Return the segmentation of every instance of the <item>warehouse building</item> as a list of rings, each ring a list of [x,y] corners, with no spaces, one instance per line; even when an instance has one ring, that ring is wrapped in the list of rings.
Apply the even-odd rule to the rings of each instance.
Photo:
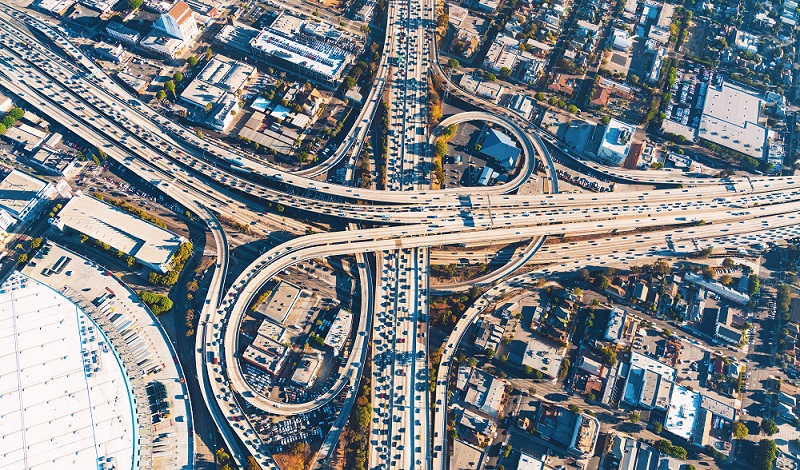
[[[0,182],[0,236],[5,237],[14,225],[24,223],[36,217],[46,206],[55,193],[55,188],[49,183],[17,170],[13,170],[6,174]]]
[[[79,195],[69,200],[52,223],[61,230],[69,229],[81,233],[121,251],[134,258],[143,265],[158,272],[165,273],[170,269],[170,264],[175,253],[186,240],[182,237],[139,218],[113,206],[88,195]]]

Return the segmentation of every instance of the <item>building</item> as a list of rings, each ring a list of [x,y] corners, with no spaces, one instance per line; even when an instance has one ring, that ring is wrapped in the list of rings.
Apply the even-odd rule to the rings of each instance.
[[[739,86],[720,81],[718,87],[710,83],[708,87],[697,136],[702,139],[760,160],[765,158],[769,147],[768,138],[768,129],[761,124],[761,113],[765,103],[763,99],[757,94]]]
[[[682,386],[676,385],[672,392],[665,422],[664,429],[675,435],[684,439],[701,448],[710,442],[710,431],[730,425],[736,418],[736,412],[735,408],[709,397],[688,389]]]
[[[621,165],[627,158],[630,150],[631,142],[637,127],[612,118],[606,126],[604,131],[603,136],[596,154],[599,158],[608,162],[614,165]]]
[[[124,72],[117,72],[117,78],[126,86],[139,95],[140,95],[146,92],[150,84],[150,82],[147,78],[135,76]]]
[[[67,12],[76,4],[75,0],[40,0],[35,3],[35,8],[47,14],[57,17],[61,17],[67,14]]]
[[[496,434],[497,426],[497,421],[489,416],[476,410],[468,409],[464,409],[458,422],[459,426],[461,426],[464,432],[459,434],[463,438],[480,447],[486,447],[491,440]]]
[[[554,383],[562,362],[565,351],[555,343],[545,338],[532,337],[528,342],[525,350],[521,359],[521,364],[532,368],[551,378]]]
[[[77,0],[82,5],[97,11],[101,13],[101,14],[105,14],[112,10],[112,9],[120,0]]]
[[[487,127],[486,131],[481,144],[480,153],[493,161],[505,172],[510,172],[515,168],[521,152],[516,143],[510,136],[498,129]]]
[[[551,403],[542,402],[537,417],[536,429],[542,439],[561,445],[574,455],[582,456],[592,453],[597,442],[599,431],[599,423],[596,418],[583,414],[576,413]]]
[[[13,169],[10,173],[5,174],[0,184],[0,235],[5,237],[11,229],[17,225],[30,221],[46,208],[49,201],[55,195],[56,191],[52,185],[31,175]]]
[[[111,21],[106,26],[106,31],[110,38],[128,46],[134,46],[141,40],[141,36],[138,32],[119,23]]]
[[[463,401],[476,409],[494,418],[497,418],[502,407],[503,400],[505,395],[505,383],[504,381],[473,367],[471,374],[467,384],[468,387]]]
[[[302,291],[299,287],[287,281],[281,280],[272,291],[270,295],[266,301],[260,305],[256,307],[256,311],[273,320],[280,325],[285,324],[291,311],[300,297]]]
[[[38,148],[49,134],[45,131],[38,128],[27,125],[23,123],[8,128],[3,136],[13,144],[24,149],[25,151],[30,152]]]
[[[144,48],[164,57],[174,59],[193,44],[200,33],[192,9],[184,2],[180,0],[167,11],[161,14],[148,36],[141,40],[140,45]]]
[[[187,44],[191,44],[200,33],[191,8],[184,1],[178,0],[169,11],[161,14],[159,18],[154,24],[154,29],[176,39],[182,40]]]
[[[120,468],[139,468],[138,434],[141,417],[134,401],[126,373],[104,334],[85,312],[60,293],[29,277],[16,272],[0,287],[0,324],[16,326],[12,334],[4,334],[0,366],[4,374],[3,392],[0,396],[0,419],[3,431],[3,450],[0,454],[0,468],[100,468],[103,462],[112,462]]]
[[[482,319],[480,325],[476,328],[475,337],[476,335],[475,344],[476,346],[486,350],[490,349],[496,352],[505,331],[505,327],[501,323],[499,319],[493,316],[487,316]]]
[[[97,55],[108,61],[118,64],[124,62],[127,56],[125,49],[121,44],[114,46],[101,42],[97,42],[94,47],[94,50]]]
[[[105,243],[136,259],[139,263],[157,272],[165,273],[169,271],[173,256],[186,240],[182,237],[159,227],[113,206],[88,195],[79,195],[72,198],[62,209],[51,223],[61,230],[69,229]]]
[[[273,375],[279,375],[289,351],[287,347],[271,338],[259,334],[245,350],[242,354],[242,359],[247,362]]]
[[[322,356],[319,352],[311,354],[303,354],[290,380],[296,385],[301,387],[308,388],[313,385],[316,375],[322,361]]]
[[[604,339],[615,343],[621,340],[625,331],[624,327],[627,319],[627,312],[617,307],[613,307],[610,312],[609,319],[604,335]]]
[[[330,327],[324,339],[324,344],[332,348],[334,352],[334,356],[340,355],[344,347],[350,336],[352,329],[353,316],[350,311],[340,308]]]
[[[634,351],[631,355],[631,359],[627,369],[623,399],[624,402],[632,406],[642,407],[648,409],[658,409],[663,410],[667,408],[677,372],[675,368],[667,365]]]
[[[450,459],[450,470],[482,470],[484,466],[484,451],[478,447],[460,439],[453,439],[453,455]]]
[[[702,276],[692,273],[687,273],[685,276],[685,280],[694,284],[702,288],[715,293],[726,300],[742,305],[749,303],[750,297],[746,294],[741,293],[733,289],[712,280],[707,280]]]
[[[464,74],[461,78],[459,84],[462,88],[472,93],[498,103],[501,97],[508,92],[509,88],[497,82],[483,81],[485,80],[477,79],[469,74]]]
[[[521,452],[519,461],[517,465],[517,470],[544,470],[544,462],[524,452]]]
[[[368,23],[371,21],[374,11],[375,3],[371,1],[366,2],[358,11],[355,15],[356,20]]]
[[[337,88],[347,68],[354,61],[354,55],[335,44],[329,38],[321,38],[316,34],[321,34],[321,26],[308,24],[301,18],[282,12],[269,27],[261,31],[250,43],[253,56],[274,66],[302,76],[328,89]]]
[[[8,97],[0,93],[0,112],[4,113],[10,111],[13,107],[13,101]]]

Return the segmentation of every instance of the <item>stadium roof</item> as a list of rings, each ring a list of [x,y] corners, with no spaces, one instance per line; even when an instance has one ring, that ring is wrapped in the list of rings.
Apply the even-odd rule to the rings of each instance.
[[[75,305],[56,291],[22,274],[14,273],[0,289],[0,361],[0,439],[3,443],[0,455],[0,468],[70,468],[81,469],[100,468],[113,460],[115,468],[138,469],[136,417],[128,391],[129,386],[118,359],[108,346],[108,341],[94,323]]]

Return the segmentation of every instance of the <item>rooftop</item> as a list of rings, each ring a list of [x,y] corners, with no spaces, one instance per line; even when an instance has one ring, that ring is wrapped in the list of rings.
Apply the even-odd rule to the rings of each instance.
[[[12,214],[13,216],[18,218],[22,217],[25,210],[40,194],[43,189],[47,186],[46,182],[26,173],[16,170],[11,170],[0,183],[0,207]]]
[[[259,307],[258,311],[277,322],[281,323],[285,322],[291,310],[301,295],[301,289],[297,286],[289,282],[281,280],[274,289],[266,302]]]
[[[459,439],[455,439],[453,442],[453,455],[450,460],[450,469],[455,470],[480,470],[483,466],[483,462],[484,452],[479,448],[469,443]]]
[[[671,433],[690,441],[696,420],[696,414],[700,407],[701,396],[697,393],[689,390],[682,386],[675,386],[672,393],[665,423],[665,429]]]
[[[79,195],[72,198],[59,213],[54,223],[61,228],[67,227],[101,241],[154,268],[158,267],[165,273],[173,255],[186,239],[141,219],[113,206],[88,195]]]
[[[292,381],[296,384],[305,387],[310,387],[313,383],[318,369],[322,361],[322,356],[318,353],[313,354],[304,354],[298,364],[292,376]]]
[[[723,82],[720,87],[709,86],[704,106],[699,129],[698,136],[716,144],[729,148],[758,159],[762,158],[767,145],[767,129],[759,123],[760,112],[764,102],[760,96],[739,86]]]
[[[35,149],[47,135],[47,132],[25,124],[20,124],[15,126],[9,127],[3,135],[7,138],[13,141],[18,145],[22,145],[28,151]]]
[[[113,461],[116,468],[138,468],[136,445],[136,418],[128,392],[129,386],[119,360],[98,328],[78,307],[56,291],[22,274],[14,273],[0,289],[0,339],[3,353],[0,358],[0,437],[3,441],[0,468],[100,468],[101,463]]]
[[[199,80],[224,89],[230,92],[234,92],[242,88],[255,71],[255,67],[232,59],[221,55],[215,55],[206,65],[196,78],[193,83]]]
[[[332,323],[328,332],[325,337],[324,342],[327,345],[333,348],[337,352],[342,350],[350,335],[352,327],[353,314],[349,311],[344,309],[340,309]]]

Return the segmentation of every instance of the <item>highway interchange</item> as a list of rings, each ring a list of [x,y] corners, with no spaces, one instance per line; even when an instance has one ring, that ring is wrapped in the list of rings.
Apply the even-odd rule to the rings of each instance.
[[[444,468],[445,373],[465,326],[503,289],[511,289],[543,274],[693,252],[705,246],[738,246],[759,241],[797,236],[800,191],[793,178],[688,178],[660,172],[634,173],[593,164],[594,170],[619,178],[675,186],[639,194],[632,193],[513,195],[513,191],[531,175],[534,157],[550,160],[543,142],[553,139],[518,117],[450,86],[514,133],[525,151],[525,166],[516,179],[505,185],[486,188],[431,190],[427,109],[427,74],[439,66],[432,36],[433,4],[413,0],[390,2],[387,37],[376,86],[340,150],[319,166],[296,175],[248,160],[243,169],[229,163],[244,155],[237,149],[203,138],[148,109],[89,61],[58,30],[6,5],[0,10],[0,73],[4,86],[39,111],[62,124],[205,221],[214,236],[218,259],[197,335],[198,374],[206,402],[237,462],[252,453],[264,468],[277,468],[230,392],[233,387],[251,404],[273,414],[292,415],[318,408],[344,392],[351,407],[371,342],[373,362],[383,361],[373,372],[370,469],[395,460],[397,468]],[[358,253],[362,304],[354,348],[337,384],[310,403],[278,404],[249,388],[236,357],[239,325],[251,301],[274,275],[303,260]],[[430,247],[452,244],[455,239],[460,243],[527,243],[521,254],[480,282],[500,282],[469,310],[447,342],[435,397],[429,399],[427,369],[427,306]],[[278,225],[300,234],[307,225],[269,212],[267,202],[279,203],[299,211],[388,226],[342,232],[322,233],[292,240],[267,251],[227,287],[228,241],[215,213],[220,213],[265,235]],[[389,192],[319,182],[315,178],[361,148],[385,87],[390,99],[390,152],[388,156]],[[39,29],[75,60],[70,61],[44,45],[27,29]],[[545,237],[596,234],[596,240],[544,244]],[[510,277],[517,268],[528,262],[549,264],[535,273]],[[374,282],[365,253],[376,253]],[[482,119],[466,112],[443,122],[442,126],[459,119]],[[387,60],[401,56],[403,67],[392,67]],[[206,360],[210,353],[222,359],[218,365]],[[649,233],[632,233],[630,227],[647,228]]]

